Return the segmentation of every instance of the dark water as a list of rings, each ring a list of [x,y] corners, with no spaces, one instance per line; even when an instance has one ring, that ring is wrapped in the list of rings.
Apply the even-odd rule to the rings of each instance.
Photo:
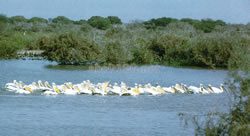
[[[9,94],[1,88],[0,95],[0,135],[21,135],[25,136],[34,135],[40,135],[42,136],[51,135],[137,135],[141,136],[148,135],[192,135],[194,131],[191,125],[184,127],[178,116],[179,113],[185,113],[193,115],[204,114],[210,111],[219,111],[226,112],[228,107],[228,96],[226,93],[215,95],[216,94],[206,95],[197,95],[175,94],[160,96],[118,97],[120,96],[57,96],[19,95]],[[45,68],[51,63],[44,61],[16,60],[10,61],[0,61],[0,86],[3,87],[6,82],[10,82],[14,79],[19,80],[29,83],[33,81],[42,80],[52,81],[58,83],[62,83],[66,81],[70,81],[77,83],[88,79],[95,83],[105,81],[118,82],[123,81],[130,84],[137,83],[157,83],[164,86],[172,85],[178,82],[190,85],[208,84],[209,83],[216,86],[223,82],[227,77],[227,71],[219,70],[197,70],[156,66],[131,67],[120,69],[78,70],[68,71],[70,70],[58,70]]]

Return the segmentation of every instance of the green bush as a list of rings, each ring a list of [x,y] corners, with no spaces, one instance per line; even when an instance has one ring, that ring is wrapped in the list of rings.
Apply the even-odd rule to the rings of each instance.
[[[116,16],[109,16],[107,17],[108,19],[111,23],[112,24],[122,24],[122,22],[120,18]]]
[[[232,51],[233,45],[232,46],[233,40],[232,42],[232,37],[224,37],[223,35],[213,34],[214,35],[204,36],[200,37],[194,40],[193,47],[192,46],[193,61],[193,65],[199,66],[212,67],[210,68],[221,67],[227,67],[229,59],[230,59]]]
[[[36,24],[41,23],[48,23],[48,20],[43,18],[37,17],[32,17],[32,18],[28,20],[28,22],[33,23],[38,23]]]
[[[24,36],[23,33],[11,32],[7,33],[4,34],[6,35],[1,35],[0,38],[1,54],[0,58],[16,58],[17,56],[16,51],[19,50],[25,49],[25,47],[31,43],[34,39],[30,36]]]
[[[111,23],[109,19],[99,16],[95,16],[91,17],[89,20],[88,18],[88,23],[93,27],[103,30],[105,30],[110,27]]]
[[[178,65],[188,64],[189,58],[189,52],[186,38],[174,35],[165,35],[158,38],[153,39],[151,44],[149,48],[153,53],[155,56],[155,60],[156,60],[161,63],[169,64],[173,64]],[[180,64],[177,64],[178,63]]]
[[[75,65],[84,64],[96,63],[100,54],[100,51],[98,47],[94,42],[87,39],[81,38],[74,34],[61,34],[61,35],[50,38],[44,38],[40,39],[39,45],[41,46],[40,48],[44,50],[44,51],[43,55],[49,60],[58,62],[60,64],[71,64]]]
[[[107,43],[105,46],[104,52],[105,54],[105,62],[108,64],[115,64],[113,65],[121,64],[125,64],[127,61],[127,56],[126,56],[124,48],[123,48],[119,42],[110,42],[112,43]]]
[[[133,53],[133,58],[131,62],[137,64],[150,64],[154,63],[154,57],[152,53],[149,49],[146,49],[148,48],[143,46],[141,47],[140,47],[134,50]]]
[[[201,30],[206,33],[208,33],[212,32],[215,28],[217,26],[224,26],[227,24],[221,20],[204,19],[200,20],[202,21],[193,19],[185,18],[180,20],[183,22],[186,22],[194,26],[197,30]]]
[[[87,22],[88,21],[84,20],[80,19],[82,20],[73,21],[74,24],[81,25],[87,24]]]
[[[228,68],[233,70],[237,69],[241,69],[246,71],[250,69],[250,61],[247,60],[250,60],[250,36],[246,37],[240,37],[238,36],[233,38],[234,40],[234,45],[232,49],[234,51],[231,54],[228,64]]]
[[[2,14],[0,14],[0,22],[5,23],[7,23],[9,19],[8,18],[8,17]]]
[[[66,17],[62,16],[58,16],[58,17],[52,19],[53,24],[54,23],[63,24],[68,24],[73,23],[73,21]]]
[[[13,58],[17,57],[17,54],[16,53],[19,48],[19,46],[14,42],[6,40],[0,40],[0,59],[6,59]]]
[[[12,16],[14,17],[10,17],[9,19],[11,23],[24,23],[28,21],[24,16]]]
[[[163,18],[152,19],[148,21],[144,22],[145,27],[149,29],[151,28],[155,29],[157,27],[164,27],[171,23],[179,21],[178,20],[173,18],[161,17]]]

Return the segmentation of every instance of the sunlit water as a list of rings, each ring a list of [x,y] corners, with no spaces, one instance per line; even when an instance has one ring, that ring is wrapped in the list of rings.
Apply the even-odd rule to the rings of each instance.
[[[229,102],[227,93],[220,94],[200,95],[174,94],[161,96],[145,96],[131,97],[127,96],[123,97],[115,96],[88,96],[84,95],[76,96],[58,96],[20,95],[8,93],[4,89],[0,89],[0,135],[24,135],[22,136],[37,135],[45,136],[48,135],[136,135],[140,136],[151,135],[191,135],[195,132],[191,124],[185,128],[178,115],[180,113],[186,113],[192,115],[201,115],[211,111],[216,111],[227,112]],[[211,84],[217,86],[224,82],[227,77],[227,71],[221,70],[187,69],[189,68],[176,68],[160,66],[152,66],[130,67],[118,69],[75,70],[51,69],[46,68],[47,65],[54,64],[46,61],[16,60],[10,61],[0,61],[0,87],[3,88],[5,83],[10,82],[14,79],[29,83],[33,81],[42,80],[52,81],[59,84],[68,81],[78,83],[84,80],[90,80],[95,83],[106,81],[110,81],[111,83],[123,81],[131,85],[135,83],[146,83],[159,84],[163,86],[169,86],[178,83],[184,83],[188,85]]]

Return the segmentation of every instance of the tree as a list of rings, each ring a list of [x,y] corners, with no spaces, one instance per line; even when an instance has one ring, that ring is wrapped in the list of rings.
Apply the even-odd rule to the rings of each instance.
[[[8,17],[4,16],[6,15],[0,14],[0,22],[5,23],[9,22],[8,21]]]
[[[145,27],[148,29],[152,28],[155,29],[157,27],[164,27],[171,23],[179,21],[178,20],[173,18],[161,17],[163,18],[152,19],[148,21],[144,22]]]
[[[107,17],[111,23],[112,24],[122,24],[122,22],[120,18],[116,16],[109,16]]]
[[[105,30],[110,27],[111,23],[109,19],[99,16],[95,16],[91,17],[89,20],[88,18],[88,23],[93,27],[103,30]]]
[[[185,18],[180,20],[183,22],[186,22],[194,26],[196,29],[201,30],[206,33],[208,33],[212,32],[215,28],[217,26],[223,26],[227,24],[221,20],[204,19],[200,20],[202,21],[193,19]]]
[[[8,21],[8,18],[4,15],[0,14],[0,32],[2,32],[5,28],[6,25]]]
[[[43,18],[37,17],[32,17],[32,18],[28,20],[28,22],[35,23],[48,23],[48,20]]]
[[[69,24],[73,22],[73,21],[66,17],[62,16],[58,16],[58,17],[52,19],[53,24],[54,23],[65,24]]]
[[[27,22],[27,19],[23,16],[14,16],[9,18],[11,23],[20,23]]]
[[[74,21],[74,24],[80,25],[84,25],[88,23],[86,22],[88,21],[84,20],[80,19],[82,20]]]

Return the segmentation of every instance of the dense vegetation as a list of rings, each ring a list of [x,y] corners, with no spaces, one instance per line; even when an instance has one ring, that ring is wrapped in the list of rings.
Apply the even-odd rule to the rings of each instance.
[[[158,64],[182,66],[194,66],[215,68],[220,67],[226,68],[231,63],[240,63],[239,52],[249,53],[250,44],[250,24],[245,25],[241,24],[227,24],[220,20],[214,20],[208,19],[198,20],[186,18],[181,20],[165,17],[141,22],[135,21],[131,23],[125,24],[116,16],[110,16],[106,17],[94,16],[87,20],[79,20],[75,21],[63,16],[59,16],[51,19],[47,19],[36,17],[28,19],[22,16],[7,17],[0,14],[0,58],[13,58],[17,57],[17,51],[22,50],[44,50],[44,57],[49,60],[56,61],[60,64],[74,64],[72,65],[85,64],[116,65],[125,64]]]

